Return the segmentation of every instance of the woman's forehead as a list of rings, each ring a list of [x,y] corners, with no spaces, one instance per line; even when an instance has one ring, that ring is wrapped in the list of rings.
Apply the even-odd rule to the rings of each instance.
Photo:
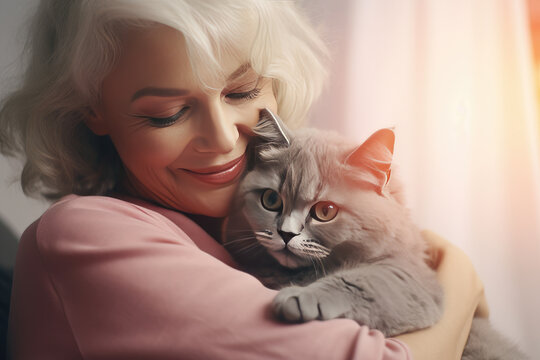
[[[229,85],[249,83],[257,83],[258,76],[249,64],[233,57],[223,58],[219,71],[223,76],[211,78],[212,82],[206,80],[203,73],[201,77],[194,72],[184,36],[178,31],[172,28],[163,25],[142,29],[135,29],[127,32],[120,38],[122,50],[116,65],[110,73],[106,76],[102,85],[102,96],[119,100],[125,103],[133,103],[144,96],[183,96],[222,89]],[[205,67],[204,71],[212,70]]]
[[[220,53],[219,62],[215,68],[208,66],[197,68],[198,74],[194,78],[193,69],[194,60],[187,43],[186,38],[180,31],[164,25],[154,25],[146,28],[135,28],[124,31],[120,38],[121,46],[121,54],[114,71],[126,71],[131,76],[137,76],[141,78],[148,78],[158,82],[166,81],[169,76],[189,82],[197,82],[207,80],[207,72],[212,74],[211,85],[220,85],[215,82],[224,83],[248,76],[253,72],[245,57],[234,54]]]

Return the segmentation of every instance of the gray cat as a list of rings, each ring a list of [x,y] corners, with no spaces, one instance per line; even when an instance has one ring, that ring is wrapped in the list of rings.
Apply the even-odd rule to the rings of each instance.
[[[434,272],[427,264],[426,245],[418,228],[413,224],[404,205],[400,188],[394,177],[390,177],[394,143],[394,132],[388,129],[379,130],[360,146],[351,145],[338,135],[306,128],[291,133],[276,115],[265,109],[254,132],[256,136],[250,149],[248,167],[223,230],[224,244],[240,263],[267,286],[280,290],[272,305],[275,314],[287,322],[304,322],[317,319],[348,318],[392,336],[428,327],[437,322],[442,312],[443,295]],[[494,330],[485,319],[475,319],[462,359],[527,359],[518,349]]]

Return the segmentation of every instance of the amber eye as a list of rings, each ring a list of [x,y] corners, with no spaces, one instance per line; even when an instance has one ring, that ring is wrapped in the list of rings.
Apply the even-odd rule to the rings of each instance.
[[[322,201],[314,205],[311,209],[311,216],[317,220],[323,222],[327,222],[335,218],[339,211],[339,207],[335,204],[331,202],[326,201]]]
[[[271,189],[266,189],[263,193],[261,197],[261,202],[264,208],[270,211],[280,211],[282,207],[282,201],[280,195],[275,191]]]

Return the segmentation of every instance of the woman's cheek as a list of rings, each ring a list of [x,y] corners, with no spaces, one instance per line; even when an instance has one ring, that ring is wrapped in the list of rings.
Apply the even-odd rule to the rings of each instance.
[[[181,154],[187,144],[181,135],[172,128],[164,128],[160,129],[150,128],[142,134],[136,136],[132,136],[126,144],[123,152],[125,156],[130,158],[123,160],[132,163],[144,164],[150,167],[156,167],[167,166],[176,160]],[[121,153],[121,157],[124,158]]]

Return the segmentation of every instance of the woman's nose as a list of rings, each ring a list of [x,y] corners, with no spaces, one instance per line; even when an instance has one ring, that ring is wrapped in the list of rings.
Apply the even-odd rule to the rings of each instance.
[[[227,153],[231,152],[235,147],[239,137],[239,132],[235,121],[231,117],[235,114],[229,114],[221,104],[213,104],[208,106],[205,110],[201,111],[199,135],[195,142],[195,147],[197,151],[202,152]]]

